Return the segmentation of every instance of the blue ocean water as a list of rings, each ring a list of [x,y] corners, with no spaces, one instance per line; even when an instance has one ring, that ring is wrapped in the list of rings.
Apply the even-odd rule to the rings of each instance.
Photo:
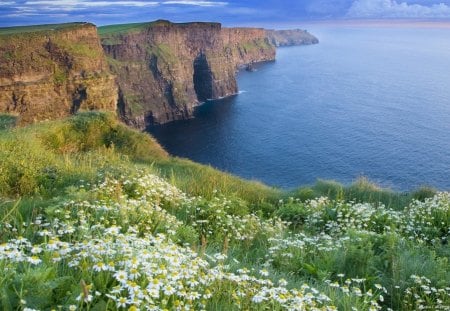
[[[256,72],[240,72],[238,80],[241,93],[233,97],[206,103],[198,109],[195,119],[167,124],[149,130],[171,154],[214,166],[242,177],[258,180],[274,186],[288,188],[314,183],[318,178],[335,180],[348,184],[362,175],[381,185],[398,190],[410,190],[421,185],[430,185],[442,190],[450,190],[450,29],[408,27],[336,27],[324,25],[309,29],[322,41],[319,45],[283,48],[278,50],[276,62],[259,65]]]

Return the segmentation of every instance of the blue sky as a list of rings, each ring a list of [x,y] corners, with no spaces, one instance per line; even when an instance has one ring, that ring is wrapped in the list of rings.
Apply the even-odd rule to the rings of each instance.
[[[23,25],[47,23],[55,23],[75,21],[88,21],[100,25],[133,22],[149,21],[161,18],[176,21],[217,21],[229,25],[243,25],[254,24],[258,25],[284,23],[294,23],[315,20],[350,19],[450,19],[450,0],[330,0],[217,0],[114,0],[110,1],[102,0],[0,0],[0,26]]]

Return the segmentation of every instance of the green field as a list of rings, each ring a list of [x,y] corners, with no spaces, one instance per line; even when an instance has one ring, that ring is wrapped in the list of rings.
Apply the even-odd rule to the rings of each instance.
[[[149,27],[150,27],[161,24],[173,24],[169,21],[165,20],[155,20],[157,21],[140,23],[116,24],[103,26],[98,27],[98,31],[99,35],[103,37],[104,36],[120,34],[124,34],[137,31],[140,31]],[[182,25],[177,23],[176,25]]]
[[[53,24],[38,25],[26,26],[10,27],[6,27],[0,28],[0,35],[10,35],[28,33],[47,31],[64,30],[79,27],[79,26],[88,24],[89,23],[80,22],[76,23]]]
[[[112,34],[127,33],[131,31],[138,31],[144,29],[150,25],[152,23],[144,22],[146,23],[142,23],[120,24],[110,25],[98,27],[98,32],[100,36],[103,36]]]
[[[398,193],[380,188],[363,178],[348,187],[332,181],[318,181],[315,185],[290,191],[271,188],[258,182],[248,181],[184,159],[170,157],[151,136],[128,128],[109,113],[92,112],[79,114],[66,120],[47,122],[22,128],[14,128],[14,117],[0,116],[0,310],[344,310],[450,310],[450,304],[450,194],[424,188],[408,193]]]
[[[136,23],[122,24],[118,24],[102,26],[98,27],[98,32],[101,37],[108,37],[112,35],[116,35],[125,34],[133,32],[137,32],[150,27],[160,25],[174,25],[182,27],[183,26],[191,26],[195,24],[205,25],[209,24],[213,24],[220,25],[217,23],[200,22],[178,23],[173,23],[169,21],[165,20],[157,20],[152,22]]]

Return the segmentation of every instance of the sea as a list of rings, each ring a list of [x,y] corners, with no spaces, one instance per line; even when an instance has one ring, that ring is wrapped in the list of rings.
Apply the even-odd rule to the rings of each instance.
[[[206,102],[198,108],[194,119],[169,123],[148,129],[170,154],[206,164],[235,175],[285,189],[314,184],[319,179],[334,180],[348,185],[362,176],[381,186],[398,191],[408,191],[424,185],[450,191],[450,27],[439,24],[379,24],[362,25],[325,23],[310,25],[307,29],[321,40],[319,45],[278,48],[276,61],[257,65],[254,72],[242,71],[238,73],[239,94],[224,99]]]

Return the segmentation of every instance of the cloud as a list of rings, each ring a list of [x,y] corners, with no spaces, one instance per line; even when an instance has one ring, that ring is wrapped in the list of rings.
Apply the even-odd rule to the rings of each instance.
[[[88,21],[101,25],[117,23],[142,22],[159,19],[166,19],[178,22],[186,22],[195,20],[212,21],[219,21],[229,26],[234,25],[275,24],[317,19],[368,18],[405,18],[450,19],[450,0],[0,0],[0,26],[48,23],[79,21]]]
[[[151,1],[97,1],[75,0],[56,0],[52,1],[44,0],[38,0],[34,1],[27,1],[22,5],[29,6],[40,6],[44,8],[56,8],[61,9],[75,7],[98,7],[119,6],[142,7],[151,6],[155,6],[159,5],[159,2]]]
[[[394,0],[356,0],[352,5],[348,11],[346,16],[352,18],[419,18],[417,19],[426,18],[450,18],[450,6],[443,3],[430,5],[410,4],[403,2],[400,3]]]
[[[119,16],[120,13],[124,17],[135,16],[146,12],[147,14],[159,12],[160,16],[172,10],[181,10],[182,6],[186,12],[192,9],[206,7],[204,8],[225,7],[229,2],[219,1],[193,0],[163,0],[159,1],[143,0],[113,0],[111,1],[99,0],[18,0],[14,1],[10,0],[4,1],[0,0],[0,7],[3,12],[3,17],[14,18],[39,16],[51,18],[69,16],[75,19],[85,20],[83,19],[101,18],[105,16]],[[2,21],[0,19],[0,26]]]
[[[21,5],[30,6],[35,6],[43,8],[55,8],[61,9],[77,7],[139,7],[144,7],[164,5],[177,5],[196,6],[209,7],[220,6],[224,6],[228,4],[227,2],[217,1],[188,0],[184,0],[154,1],[130,1],[126,0],[114,1],[100,1],[78,0],[34,0],[30,1],[26,1]],[[6,3],[9,5],[15,4],[11,0]]]
[[[196,6],[207,7],[224,6],[229,4],[227,2],[211,1],[206,1],[186,0],[179,0],[177,1],[168,1],[162,2],[162,4],[169,5],[191,5]]]

